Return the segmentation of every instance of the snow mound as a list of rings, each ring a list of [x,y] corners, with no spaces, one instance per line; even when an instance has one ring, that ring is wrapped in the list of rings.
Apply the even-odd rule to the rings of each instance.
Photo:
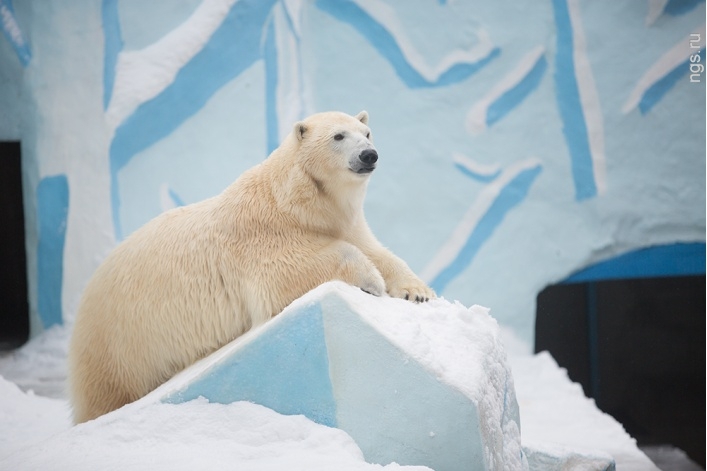
[[[516,437],[518,421],[508,420],[499,428],[505,409],[506,419],[514,416],[515,397],[499,400],[496,386],[506,374],[508,393],[516,392],[523,426],[523,449],[531,470],[611,470],[613,465],[621,471],[659,471],[617,421],[600,411],[547,352],[530,356],[529,349],[501,329],[500,336],[507,347],[513,378],[509,374],[495,321],[480,306],[469,308],[440,299],[421,306],[389,298],[376,298],[336,282],[318,288],[295,302],[279,316],[189,369],[141,400],[91,422],[71,427],[68,402],[41,396],[62,396],[70,326],[48,330],[21,348],[0,358],[0,470],[42,470],[143,469],[153,471],[204,469],[303,470],[446,469],[440,466],[402,466],[390,461],[371,464],[364,442],[376,427],[400,425],[389,412],[422,394],[418,383],[401,387],[391,386],[395,371],[414,371],[444,391],[475,398],[479,410],[486,410],[487,423],[500,437]],[[356,419],[356,408],[372,402],[377,415],[368,421],[358,418],[358,428],[345,431],[315,423],[302,410],[290,409],[287,415],[247,402],[221,404],[205,398],[188,399],[189,386],[198,384],[209,370],[249,345],[252,352],[264,330],[285,326],[299,312],[322,313],[318,330],[324,334],[314,343],[310,324],[299,332],[308,341],[305,356],[292,357],[290,380],[296,380],[303,367],[311,365],[317,349],[326,351],[326,374],[317,378],[331,389],[305,381],[284,383],[290,393],[298,383],[301,395],[290,394],[291,401],[280,401],[280,405],[319,404],[320,417],[329,417],[332,425]],[[445,434],[467,425],[462,413],[446,419],[442,428],[427,421],[439,413],[434,404],[440,397],[423,397],[423,416],[412,414],[406,421],[429,444],[446,440]],[[526,461],[500,458],[480,469],[524,469]],[[373,355],[372,341],[389,345],[387,358]],[[341,381],[341,365],[367,381]],[[517,440],[508,440],[503,452],[520,459]],[[360,394],[363,405],[341,400],[345,395]],[[219,377],[229,391],[236,376]],[[448,462],[459,461],[464,455],[448,452]],[[163,401],[169,396],[176,402],[179,396],[188,401],[177,405]],[[358,387],[359,383],[371,383],[367,391]],[[383,408],[392,396],[396,401]],[[300,400],[315,396],[314,402]],[[499,456],[488,450],[488,456]]]
[[[354,441],[342,431],[316,424],[301,416],[284,416],[262,406],[241,402],[225,405],[210,403],[204,399],[199,399],[180,405],[158,403],[127,413],[121,410],[61,432],[38,446],[15,453],[0,463],[0,469],[27,470],[128,470],[171,471],[203,469],[312,470],[328,471],[333,469],[351,471],[384,469],[392,471],[400,469],[419,471],[428,469],[423,467],[404,467],[394,464],[384,467],[366,463]]]
[[[25,393],[15,384],[0,376],[0,470],[19,469],[2,465],[2,459],[20,449],[29,447],[40,441],[68,428],[71,422],[68,404],[62,400],[48,398],[35,395],[33,392]]]
[[[204,397],[211,402],[227,404],[239,401],[248,401],[263,405],[283,414],[301,414],[318,423],[344,430],[356,441],[367,461],[382,464],[394,462],[409,465],[424,465],[440,471],[475,468],[492,470],[527,468],[520,443],[519,413],[512,379],[500,338],[499,326],[488,314],[488,310],[479,306],[470,308],[441,299],[418,305],[390,297],[376,298],[341,282],[332,282],[321,286],[293,303],[274,319],[245,335],[178,375],[134,406],[156,402],[181,403]]]
[[[37,469],[226,469],[233,464],[242,469],[392,469],[435,469],[439,471],[476,468],[492,470],[528,468],[520,446],[519,411],[497,324],[481,306],[469,308],[440,299],[421,305],[386,297],[376,298],[340,282],[324,284],[298,300],[273,319],[187,369],[143,399],[92,421],[59,432],[30,448],[19,448],[0,462],[0,469],[32,470]]]

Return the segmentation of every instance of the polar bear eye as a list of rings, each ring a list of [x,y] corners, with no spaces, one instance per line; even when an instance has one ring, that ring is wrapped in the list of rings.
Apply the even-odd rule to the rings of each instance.
[[[343,133],[339,133],[334,136],[334,138],[335,140],[340,141],[344,139],[344,135]]]
[[[370,139],[370,132],[367,132],[366,137],[368,139]]]

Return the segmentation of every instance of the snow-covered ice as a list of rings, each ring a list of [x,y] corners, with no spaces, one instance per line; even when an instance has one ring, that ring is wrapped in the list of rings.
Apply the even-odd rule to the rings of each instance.
[[[181,404],[152,403],[139,407],[126,407],[88,423],[71,427],[68,403],[61,393],[66,370],[64,359],[70,327],[55,327],[36,338],[20,349],[0,357],[0,469],[0,470],[83,469],[148,469],[152,470],[209,469],[299,470],[430,469],[418,466],[367,464],[358,445],[343,431],[317,424],[302,416],[286,416],[261,406],[245,402],[222,405],[199,399]],[[637,447],[635,442],[614,419],[598,410],[593,401],[584,396],[580,386],[571,382],[548,353],[529,355],[505,332],[509,353],[520,411],[523,443],[526,453],[555,458],[553,469],[600,469],[613,458],[619,471],[649,471],[658,469]],[[429,315],[423,328],[396,329],[395,311],[389,317],[379,316],[380,328],[397,344],[418,351],[420,361],[436,372],[442,381],[470,378],[479,372],[459,371],[453,359],[469,347],[449,345],[448,339],[467,327],[474,342],[497,341],[474,337],[472,326],[486,315],[483,307],[468,308],[447,302],[457,320],[440,315],[437,322]],[[395,301],[365,296],[358,297],[355,302],[370,303]],[[433,311],[441,300],[419,308]]]
[[[519,415],[512,378],[496,321],[480,306],[467,307],[443,299],[417,304],[385,296],[376,298],[340,281],[324,284],[290,305],[273,320],[255,329],[184,371],[140,402],[153,401],[181,403],[201,396],[220,404],[244,400],[264,405],[284,414],[302,414],[316,422],[342,429],[352,436],[369,462],[425,465],[443,471],[462,470],[473,464],[491,469],[525,469],[520,437]]]
[[[55,426],[52,437],[45,441],[48,432],[31,444],[26,441],[0,463],[0,469],[7,470],[160,470],[233,469],[284,470],[354,470],[395,469],[418,470],[429,469],[422,467],[403,467],[393,464],[384,467],[366,463],[359,449],[351,438],[342,431],[317,424],[301,416],[285,416],[259,405],[243,402],[224,405],[198,399],[187,403],[178,405],[157,403],[149,407],[109,414],[90,422],[69,428],[66,420],[62,427]],[[66,404],[56,404],[56,413],[66,413]],[[41,427],[41,423],[34,421],[34,427]],[[25,414],[32,413],[29,406]],[[12,450],[2,450],[3,455]],[[4,429],[3,434],[12,432]]]

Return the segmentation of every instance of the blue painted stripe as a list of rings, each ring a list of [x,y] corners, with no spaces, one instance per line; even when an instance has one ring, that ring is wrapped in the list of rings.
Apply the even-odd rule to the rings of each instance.
[[[692,10],[701,3],[702,3],[706,0],[669,0],[664,9],[663,12],[670,15],[674,16],[686,14]]]
[[[104,71],[103,80],[104,84],[103,97],[103,101],[104,109],[107,109],[111,99],[114,86],[117,62],[119,54],[123,48],[124,43],[122,37],[118,9],[118,0],[103,0],[102,5],[102,23],[104,35]]]
[[[688,58],[687,60],[681,63],[662,78],[655,83],[645,91],[638,105],[640,112],[644,115],[650,111],[679,81],[679,80],[690,72],[690,62]],[[704,65],[705,61],[705,49],[703,48],[697,53],[701,60],[697,63]]]
[[[434,81],[428,80],[412,67],[405,57],[396,40],[388,30],[357,5],[350,0],[317,0],[316,6],[339,20],[350,24],[360,32],[393,67],[397,74],[409,88],[414,88],[444,86],[460,82],[480,70],[500,54],[500,48],[494,48],[489,55],[474,63],[458,63],[451,66]]]
[[[452,262],[433,279],[430,285],[437,293],[442,293],[449,283],[467,268],[484,243],[488,240],[495,230],[501,223],[509,211],[521,203],[526,197],[531,186],[542,170],[542,166],[538,166],[522,171],[503,188],[488,210],[482,217],[470,235],[463,247]]]
[[[16,19],[12,0],[0,0],[0,28],[5,36],[12,46],[22,66],[25,67],[29,64],[32,56],[31,51]]]
[[[55,176],[43,178],[37,186],[37,209],[39,232],[37,253],[38,263],[38,310],[40,318],[45,328],[63,323],[62,308],[63,261],[69,201],[69,190],[67,178],[64,174]]]
[[[618,279],[700,275],[705,274],[706,256],[705,242],[698,243],[680,243],[648,247],[627,253],[591,266],[575,273],[562,282],[564,283],[579,283],[592,281]]]
[[[512,88],[508,90],[492,103],[488,106],[486,117],[486,123],[489,128],[516,107],[532,92],[538,87],[547,68],[547,62],[543,54],[538,59],[526,76]]]
[[[274,20],[271,18],[267,27],[263,53],[265,65],[266,113],[267,142],[268,154],[275,150],[279,145],[279,138],[277,114],[277,96],[278,76],[277,51]]]
[[[566,0],[552,0],[557,31],[557,46],[555,70],[556,93],[558,106],[563,125],[563,133],[570,152],[572,174],[575,188],[575,197],[579,201],[591,198],[597,195],[597,189],[593,173],[593,166],[589,143],[587,127],[584,117],[574,68],[573,43],[573,33]]]
[[[489,182],[495,180],[501,173],[500,169],[494,173],[488,174],[483,174],[476,172],[472,171],[466,167],[460,164],[455,162],[455,167],[465,175],[475,180],[483,182]]]
[[[200,52],[193,57],[177,74],[173,82],[153,99],[144,103],[117,128],[110,149],[111,197],[114,224],[117,240],[123,239],[120,213],[120,194],[118,184],[118,173],[134,155],[167,136],[206,104],[209,98],[225,84],[243,72],[262,56],[261,43],[262,32],[275,0],[241,0],[233,5],[220,27],[216,30]]]
[[[288,8],[283,4],[282,10],[284,14],[286,20],[290,31],[295,37],[297,41],[299,45],[300,38],[298,33],[298,29],[295,27],[295,23],[292,17]]]
[[[181,198],[173,189],[169,188],[168,189],[168,193],[170,197],[177,207],[185,206],[184,202]]]

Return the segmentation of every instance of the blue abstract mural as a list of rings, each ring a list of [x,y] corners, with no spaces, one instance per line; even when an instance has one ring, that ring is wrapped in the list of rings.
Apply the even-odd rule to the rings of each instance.
[[[110,150],[112,197],[115,229],[118,239],[123,238],[122,225],[119,217],[120,201],[117,174],[135,154],[167,136],[182,123],[204,106],[205,102],[224,84],[238,75],[255,61],[261,58],[260,39],[273,1],[244,0],[234,4],[221,25],[213,34],[203,49],[182,67],[172,83],[154,98],[144,103],[117,128]],[[106,43],[112,43],[110,50],[116,49],[120,40],[119,27],[112,18],[110,32],[106,34]],[[112,2],[106,1],[103,7],[111,10],[103,16],[114,16]],[[106,90],[113,82],[113,77],[105,76]]]
[[[353,0],[317,0],[316,6],[341,21],[351,24],[393,66],[396,72],[406,85],[411,88],[447,86],[466,79],[478,71],[500,54],[500,49],[495,47],[483,52],[479,58],[468,59],[454,62],[438,72],[432,77],[430,73],[425,74],[408,59],[399,39],[395,35],[396,31],[381,21],[386,17],[381,14],[379,20],[374,16],[376,12],[387,14],[386,10],[373,8],[377,2],[357,2]]]
[[[28,159],[38,166],[37,209],[38,244],[37,301],[45,325],[74,313],[61,313],[61,301],[74,308],[85,279],[112,246],[162,211],[212,196],[278,146],[294,122],[314,112],[336,109],[353,114],[367,109],[381,159],[369,186],[365,213],[374,232],[443,296],[489,306],[496,317],[527,340],[532,338],[535,295],[545,286],[611,256],[655,245],[704,241],[705,41],[704,1],[589,2],[585,0],[549,0],[533,3],[364,0],[178,0],[168,15],[153,6],[125,0],[82,1],[53,16],[51,10],[16,15],[11,0],[0,0],[0,15],[11,58],[29,72],[27,88],[38,123],[29,132]],[[111,240],[91,257],[75,257],[88,233]],[[72,196],[88,214],[67,213],[70,181]],[[87,70],[84,81],[56,71],[59,63],[63,70]],[[55,97],[71,99],[71,113],[57,110]],[[18,25],[43,21],[52,28],[27,28],[28,37]],[[76,141],[77,129],[91,136],[83,149]],[[111,221],[89,229],[83,220]],[[90,18],[79,25],[69,18]]]
[[[497,178],[490,179],[498,183],[489,185],[484,191],[491,194],[490,204],[482,213],[466,237],[462,246],[457,249],[451,260],[444,260],[443,264],[439,271],[431,277],[430,286],[439,293],[443,293],[448,283],[469,266],[474,257],[486,240],[492,236],[494,231],[502,222],[508,212],[524,200],[532,184],[541,172],[542,166],[534,161],[519,168],[499,173]],[[476,217],[476,212],[471,213]]]

